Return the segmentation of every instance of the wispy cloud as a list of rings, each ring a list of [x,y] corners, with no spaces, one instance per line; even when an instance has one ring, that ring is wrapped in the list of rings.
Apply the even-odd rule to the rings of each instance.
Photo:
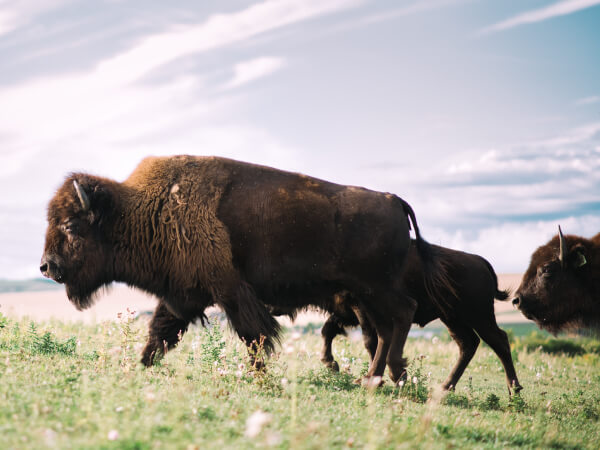
[[[434,238],[436,234],[429,231],[428,226],[442,224],[448,234],[454,230],[473,230],[494,227],[504,223],[540,221],[551,221],[563,217],[600,214],[600,123],[591,123],[546,139],[515,144],[485,151],[480,149],[449,155],[446,160],[432,161],[430,165],[404,168],[402,180],[395,181],[399,187],[394,187],[394,171],[376,170],[376,176],[395,192],[401,193],[413,206],[424,231],[428,237]]]
[[[232,79],[226,84],[224,88],[227,89],[237,88],[241,86],[252,82],[260,78],[270,75],[280,69],[284,66],[284,61],[282,58],[270,57],[261,57],[250,60],[241,62],[234,66],[234,73]]]
[[[73,0],[12,0],[10,1],[0,1],[0,36],[11,32],[22,26],[27,24],[36,16],[57,8]]]
[[[98,75],[107,80],[114,79],[124,82],[136,80],[153,69],[187,55],[212,50],[241,41],[260,34],[318,16],[359,5],[365,0],[267,0],[235,13],[214,15],[201,25],[185,26],[179,27],[170,31],[150,36],[142,40],[139,44],[127,51],[101,63],[98,67]]]
[[[557,17],[574,13],[600,4],[600,0],[564,0],[542,8],[533,10],[522,13],[510,18],[487,27],[480,31],[481,34],[496,32],[516,27],[522,25],[540,22]]]
[[[32,80],[0,89],[0,136],[10,136],[11,148],[0,154],[0,165],[3,176],[18,172],[37,154],[55,149],[63,152],[75,142],[82,144],[87,140],[88,148],[110,143],[116,148],[118,142],[150,135],[155,135],[166,129],[179,127],[193,118],[204,117],[211,108],[215,117],[228,99],[212,99],[201,78],[195,74],[178,74],[160,84],[151,86],[136,82],[154,70],[190,54],[197,54],[232,45],[259,34],[360,4],[362,0],[267,0],[235,12],[210,16],[205,22],[195,25],[175,27],[169,31],[147,36],[129,49],[102,61],[87,72],[67,74]],[[281,67],[282,60],[260,58],[241,65],[233,82],[239,85]],[[2,163],[16,160],[8,154],[18,151],[21,156],[15,166]]]
[[[531,255],[536,248],[544,244],[556,234],[559,223],[565,233],[593,237],[600,229],[600,217],[596,215],[584,215],[579,217],[563,216],[550,220],[523,221],[519,223],[507,222],[482,228],[476,231],[465,229],[460,229],[453,231],[438,229],[433,229],[428,233],[428,237],[431,241],[444,246],[478,254],[488,259],[492,264],[498,273],[520,273],[526,271]],[[511,286],[515,289],[519,286]]]
[[[575,105],[579,106],[583,106],[593,104],[600,103],[600,96],[590,96],[588,97],[582,98],[575,101]]]
[[[336,32],[349,30],[374,25],[380,23],[389,21],[404,17],[439,9],[467,2],[473,0],[419,0],[407,5],[396,8],[380,13],[370,14],[365,16],[334,27],[328,32]]]

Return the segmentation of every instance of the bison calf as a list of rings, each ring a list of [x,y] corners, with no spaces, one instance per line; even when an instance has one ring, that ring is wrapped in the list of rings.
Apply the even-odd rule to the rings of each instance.
[[[476,351],[481,338],[490,346],[500,359],[505,371],[509,392],[513,389],[516,393],[522,389],[517,378],[506,333],[498,327],[494,313],[494,299],[505,301],[508,297],[507,291],[499,291],[497,285],[497,277],[491,265],[480,256],[437,246],[433,246],[441,256],[449,275],[453,282],[454,292],[446,291],[445,295],[450,299],[456,297],[458,301],[454,303],[454,308],[449,311],[440,311],[424,282],[421,259],[413,243],[409,251],[406,268],[403,278],[407,294],[417,301],[417,309],[413,321],[422,327],[438,317],[448,328],[450,334],[459,347],[459,359],[443,384],[443,389],[451,389],[455,387]],[[338,366],[333,357],[331,349],[333,339],[338,335],[344,333],[345,326],[355,326],[359,324],[360,311],[344,307],[348,302],[339,302],[340,308],[328,318],[322,329],[323,342],[322,359],[326,366],[337,370]],[[368,320],[360,320],[365,346],[372,358],[375,352],[377,338]],[[342,296],[352,295],[343,292]]]
[[[564,236],[559,226],[559,233],[547,243],[536,250],[532,255],[530,264],[517,291],[513,302],[527,318],[534,320],[539,327],[555,334],[560,331],[578,328],[588,328],[598,330],[600,326],[600,265],[600,233],[589,239],[572,235]]]

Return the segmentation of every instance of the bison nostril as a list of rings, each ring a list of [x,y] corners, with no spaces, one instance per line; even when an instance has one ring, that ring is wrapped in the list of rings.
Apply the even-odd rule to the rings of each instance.
[[[512,300],[513,307],[514,306],[518,306],[520,303],[520,299],[521,298],[517,297]]]
[[[44,263],[40,265],[40,270],[42,274],[44,274],[46,273],[48,269],[48,264],[46,263]]]

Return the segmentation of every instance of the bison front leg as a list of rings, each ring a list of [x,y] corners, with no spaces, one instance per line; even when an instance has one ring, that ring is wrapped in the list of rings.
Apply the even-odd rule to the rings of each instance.
[[[147,367],[151,366],[164,355],[166,351],[174,347],[179,341],[182,335],[187,329],[189,322],[178,318],[169,312],[167,308],[163,302],[159,302],[149,326],[149,334],[147,342],[142,354],[141,362]]]
[[[478,347],[480,340],[471,327],[458,323],[444,322],[448,328],[450,335],[457,344],[459,348],[459,358],[445,382],[441,385],[444,390],[453,390],[473,357]]]
[[[275,342],[278,338],[280,326],[261,301],[255,295],[251,287],[244,282],[240,282],[232,289],[225,289],[215,296],[215,302],[221,306],[226,314],[231,325],[238,335],[247,345],[253,365],[257,368],[263,368],[263,353],[268,355],[273,351]]]

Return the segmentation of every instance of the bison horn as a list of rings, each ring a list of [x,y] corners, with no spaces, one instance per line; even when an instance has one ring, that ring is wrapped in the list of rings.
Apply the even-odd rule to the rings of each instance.
[[[558,226],[559,232],[559,259],[562,267],[564,267],[564,264],[566,259],[567,253],[567,244],[562,232],[560,225]]]
[[[73,183],[74,186],[82,206],[83,211],[88,211],[90,207],[90,202],[88,197],[84,190],[75,179]]]

